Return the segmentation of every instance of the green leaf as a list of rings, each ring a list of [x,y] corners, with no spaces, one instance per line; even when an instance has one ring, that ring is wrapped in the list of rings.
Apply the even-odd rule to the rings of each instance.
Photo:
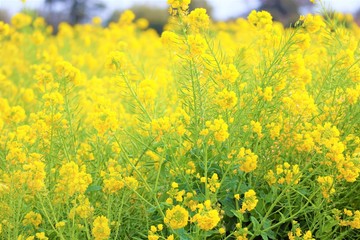
[[[332,218],[328,216],[327,215],[327,220],[322,228],[322,231],[326,233],[329,233],[334,229],[332,228],[338,224],[338,222]]]
[[[179,236],[181,240],[190,240],[192,239],[188,233],[182,228],[182,229],[177,230],[175,231],[178,236]]]
[[[103,188],[99,185],[92,185],[88,187],[86,191],[86,193],[94,192],[99,191],[103,190],[101,189]]]
[[[283,215],[280,211],[279,213],[281,216],[280,222],[281,221],[285,221],[286,217],[285,219],[284,213]]]
[[[233,217],[234,215],[233,211],[231,211],[236,209],[236,208],[234,204],[234,203],[233,199],[232,199],[228,197],[227,197],[224,199],[220,200],[221,205],[222,203],[222,208],[225,212],[226,215],[230,217]]]
[[[236,210],[231,210],[231,211],[235,217],[236,216],[240,221],[243,221],[244,219],[244,215],[238,211]]]
[[[278,239],[276,236],[275,232],[271,230],[267,231],[266,232],[267,236],[271,239]]]
[[[256,232],[253,234],[259,234],[260,232],[260,224],[256,218],[252,216],[251,215],[250,219],[253,225],[254,232]]]
[[[268,237],[266,233],[264,231],[263,233],[262,231],[261,236],[263,240],[268,240]]]
[[[260,199],[257,204],[256,206],[256,210],[260,215],[264,215],[266,212],[267,211],[266,204],[262,199]]]
[[[267,219],[266,219],[263,225],[264,229],[267,229],[271,227],[271,220]]]

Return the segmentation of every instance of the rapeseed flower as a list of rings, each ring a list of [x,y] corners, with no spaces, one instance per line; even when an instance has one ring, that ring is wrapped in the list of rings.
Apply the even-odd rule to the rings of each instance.
[[[179,205],[177,205],[170,209],[167,209],[166,211],[166,215],[163,222],[173,229],[178,229],[183,228],[188,224],[189,214],[187,210],[181,206]]]
[[[241,211],[242,212],[249,211],[253,210],[256,206],[258,202],[258,200],[256,196],[256,192],[252,189],[251,189],[246,192],[245,193],[244,200],[242,204]]]
[[[36,213],[32,211],[31,211],[25,215],[23,222],[22,222],[24,226],[29,225],[33,225],[37,229],[42,222],[42,216],[38,213]]]
[[[104,240],[109,238],[110,236],[110,232],[109,223],[108,219],[104,216],[100,216],[96,217],[93,223],[92,234],[95,240]]]

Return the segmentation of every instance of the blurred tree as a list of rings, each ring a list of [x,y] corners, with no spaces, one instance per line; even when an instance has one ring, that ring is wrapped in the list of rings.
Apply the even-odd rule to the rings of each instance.
[[[313,3],[308,0],[295,0],[296,3],[301,6],[312,6],[315,4]]]
[[[354,19],[356,23],[360,26],[360,8],[354,15]]]
[[[299,15],[299,7],[298,3],[294,0],[262,0],[261,3],[260,8],[261,10],[265,10],[271,13],[275,21],[279,21],[283,23],[286,27],[287,26],[298,19]]]
[[[206,0],[192,0],[189,6],[189,9],[190,11],[196,8],[205,8],[207,10],[207,14],[211,17],[212,17],[213,8],[212,7]]]
[[[3,9],[0,9],[0,21],[7,22],[11,21],[10,20],[10,16],[7,10]]]
[[[167,9],[164,8],[154,7],[147,5],[136,5],[129,9],[135,13],[136,19],[143,18],[147,19],[149,22],[149,27],[155,29],[160,34],[163,30],[164,25],[167,23],[168,17],[169,15]],[[117,10],[112,13],[112,14],[107,23],[119,21],[118,20],[122,12]]]
[[[169,14],[167,9],[158,7],[154,7],[150,5],[135,5],[129,10],[132,10],[136,16],[136,18],[146,18],[149,22],[149,27],[154,29],[160,34],[163,30],[164,25],[166,24],[168,20]],[[192,0],[189,6],[190,11],[196,8],[203,8],[207,9],[207,13],[211,16],[212,10],[212,6],[205,0]],[[117,21],[122,12],[117,10],[113,12],[108,21],[108,23]]]
[[[66,21],[72,24],[82,23],[90,18],[93,14],[105,9],[106,5],[100,0],[45,0],[45,4],[50,15],[50,16],[56,12],[60,12],[54,9],[54,5],[62,4],[64,8],[58,8],[62,14]]]
[[[301,7],[311,9],[313,5],[309,0],[260,0],[261,4],[259,8],[259,9],[269,11],[272,15],[274,19],[274,20],[282,22],[285,26],[289,26],[290,24],[295,22],[298,20],[299,16],[299,12]]]

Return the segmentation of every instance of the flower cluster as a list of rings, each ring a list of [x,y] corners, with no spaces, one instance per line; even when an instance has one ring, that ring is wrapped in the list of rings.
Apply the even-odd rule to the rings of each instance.
[[[197,239],[334,239],[359,239],[359,212],[360,138],[359,118],[360,114],[360,29],[351,16],[338,13],[303,16],[290,28],[279,23],[266,11],[251,11],[248,17],[221,22],[212,21],[206,9],[191,9],[190,0],[167,0],[171,16],[161,35],[151,29],[152,23],[127,10],[105,28],[98,16],[87,24],[72,25],[62,22],[55,33],[42,17],[22,13],[14,15],[9,23],[0,22],[0,239],[148,239],[152,240]]]
[[[192,217],[192,222],[196,222],[199,228],[206,231],[210,230],[217,226],[220,220],[220,218],[218,210],[212,208],[211,204],[212,205],[210,200],[206,200],[203,204],[198,204],[197,209],[198,207],[198,213],[194,215],[193,219]]]
[[[300,180],[301,175],[299,165],[295,164],[296,165],[291,165],[287,162],[282,163],[284,164],[280,164],[276,166],[276,168],[275,173],[273,170],[269,170],[269,171],[265,176],[265,178],[270,186],[276,183],[281,184],[298,184]]]
[[[173,229],[177,229],[184,228],[188,223],[189,218],[189,214],[187,210],[181,206],[179,205],[177,205],[172,208],[167,210],[166,211],[166,215],[163,222]]]

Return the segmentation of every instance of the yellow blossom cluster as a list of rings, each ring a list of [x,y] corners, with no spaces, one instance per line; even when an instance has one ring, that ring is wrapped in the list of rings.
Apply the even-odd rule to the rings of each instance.
[[[246,149],[242,147],[242,149],[241,147],[237,156],[237,159],[239,159],[239,165],[240,165],[239,169],[244,172],[247,173],[248,173],[255,170],[257,168],[257,164],[258,156],[251,151],[250,149]]]
[[[360,168],[360,28],[351,16],[338,13],[302,15],[291,28],[281,25],[266,11],[251,11],[247,17],[223,22],[212,21],[208,11],[202,8],[191,10],[190,0],[168,0],[170,17],[161,34],[150,28],[151,23],[128,10],[121,13],[118,19],[105,25],[99,16],[86,24],[72,25],[62,22],[55,33],[42,17],[21,13],[15,14],[8,23],[0,22],[0,239],[151,239],[283,239],[330,239],[334,238],[359,239],[359,225],[358,196]]]
[[[243,213],[246,211],[250,211],[254,209],[256,206],[258,202],[257,195],[256,197],[256,193],[253,189],[249,189],[251,190],[246,191],[244,195],[244,198],[240,212],[241,211]]]
[[[299,165],[295,164],[296,165],[291,165],[287,162],[282,163],[284,164],[277,164],[275,172],[271,169],[265,176],[265,178],[269,185],[272,185],[276,183],[281,184],[298,184],[300,180],[301,174],[300,170]]]
[[[204,30],[208,28],[209,26],[210,19],[206,12],[206,9],[202,8],[196,8],[195,10],[191,11],[189,15],[187,17],[188,24],[189,24],[191,28],[194,32],[198,31],[202,29]]]
[[[36,213],[32,211],[31,211],[25,215],[23,222],[22,222],[24,226],[28,225],[32,225],[36,228],[38,228],[42,221],[42,216],[38,213]]]
[[[84,193],[89,185],[92,181],[91,175],[86,172],[86,166],[81,166],[79,167],[76,163],[72,161],[65,164],[60,168],[59,173],[59,178],[56,187],[55,192],[62,196],[60,197],[65,199],[72,196],[76,193]]]
[[[330,196],[331,195],[335,193],[335,188],[333,186],[334,179],[330,176],[326,176],[322,177],[320,175],[317,179],[321,187],[322,193],[325,198],[329,198]]]
[[[203,204],[198,204],[197,209],[198,207],[198,213],[195,214],[192,218],[191,222],[196,222],[199,228],[206,231],[213,229],[217,225],[220,220],[220,218],[218,210],[212,208],[211,204],[212,205],[210,200],[206,200]]]
[[[235,93],[236,92],[230,91],[230,92],[226,89],[224,89],[224,90],[218,93],[216,97],[215,102],[222,110],[230,110],[237,105],[237,97]]]
[[[189,5],[191,1],[192,0],[167,0],[167,2],[170,6],[169,9],[169,13],[173,15],[180,14],[184,14],[188,9]]]
[[[167,210],[166,211],[166,215],[163,222],[173,229],[179,229],[185,227],[188,223],[189,218],[189,214],[187,210],[181,206],[179,205],[177,205],[172,208]]]
[[[110,234],[109,222],[107,218],[104,216],[99,216],[97,217],[96,217],[93,223],[92,234],[95,240],[104,240],[109,238]]]
[[[209,133],[213,133],[214,139],[219,142],[224,142],[229,136],[228,130],[228,126],[226,122],[222,119],[221,118],[219,119],[215,119],[212,121],[207,121],[206,123],[206,127],[208,127],[199,134],[206,135]]]
[[[360,211],[358,210],[352,211],[345,208],[343,211],[343,219],[340,218],[340,222],[339,225],[342,226],[349,226],[354,229],[360,229]]]
[[[292,231],[288,232],[288,234],[287,235],[290,240],[314,240],[312,232],[309,230],[306,231],[306,232],[301,229],[300,225],[297,221],[293,220],[292,223]]]

